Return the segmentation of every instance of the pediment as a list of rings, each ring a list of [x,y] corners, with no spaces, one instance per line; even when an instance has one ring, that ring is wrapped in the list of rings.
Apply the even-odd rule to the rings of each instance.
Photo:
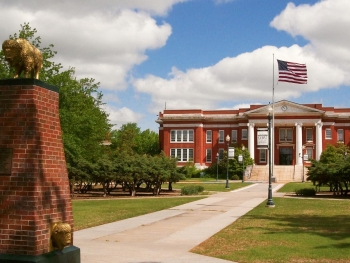
[[[245,112],[245,115],[267,115],[269,111],[269,108],[273,108],[274,114],[277,115],[304,115],[302,114],[311,115],[318,115],[326,113],[322,110],[303,105],[289,101],[285,100],[282,100],[274,103],[274,108],[272,104],[271,104],[263,106],[260,108]]]

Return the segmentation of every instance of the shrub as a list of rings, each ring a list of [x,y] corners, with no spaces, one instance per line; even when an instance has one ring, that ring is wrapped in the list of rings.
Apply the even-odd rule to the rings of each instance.
[[[239,176],[237,175],[233,175],[231,179],[234,180],[240,180]]]
[[[315,196],[316,194],[316,190],[313,188],[304,188],[296,190],[295,191],[296,195],[301,196]]]
[[[189,186],[185,186],[181,188],[181,195],[194,195],[204,191],[204,187],[200,185],[187,185]]]

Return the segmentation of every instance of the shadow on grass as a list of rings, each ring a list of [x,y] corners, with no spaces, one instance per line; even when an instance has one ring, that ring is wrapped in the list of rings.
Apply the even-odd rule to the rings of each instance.
[[[266,224],[261,224],[265,233],[271,235],[280,234],[282,230],[284,234],[299,234],[316,235],[333,240],[338,240],[349,239],[350,227],[349,215],[322,216],[316,215],[307,215],[303,214],[291,216],[279,215],[272,213],[271,216],[261,215],[247,215],[245,220],[258,220],[258,222],[265,221],[266,219]],[[350,248],[350,243],[345,243],[341,244],[335,245],[340,248]],[[253,227],[250,229],[256,229],[261,227]]]

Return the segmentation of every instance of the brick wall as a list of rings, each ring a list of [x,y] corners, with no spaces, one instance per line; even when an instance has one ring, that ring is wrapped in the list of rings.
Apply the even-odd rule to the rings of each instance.
[[[14,84],[7,84],[0,83],[0,150],[6,148],[13,149],[12,168],[11,175],[0,175],[0,254],[38,255],[49,252],[50,230],[50,223],[58,221],[68,222],[73,228],[73,220],[68,178],[61,135],[58,106],[59,97],[57,92],[38,85],[32,85]],[[39,80],[34,82],[40,84]]]

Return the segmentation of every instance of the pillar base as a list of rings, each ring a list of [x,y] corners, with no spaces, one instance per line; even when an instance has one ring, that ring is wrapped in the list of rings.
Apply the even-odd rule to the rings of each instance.
[[[80,249],[74,246],[70,246],[65,248],[61,251],[58,250],[36,256],[21,255],[7,254],[0,254],[0,263],[80,263]]]

